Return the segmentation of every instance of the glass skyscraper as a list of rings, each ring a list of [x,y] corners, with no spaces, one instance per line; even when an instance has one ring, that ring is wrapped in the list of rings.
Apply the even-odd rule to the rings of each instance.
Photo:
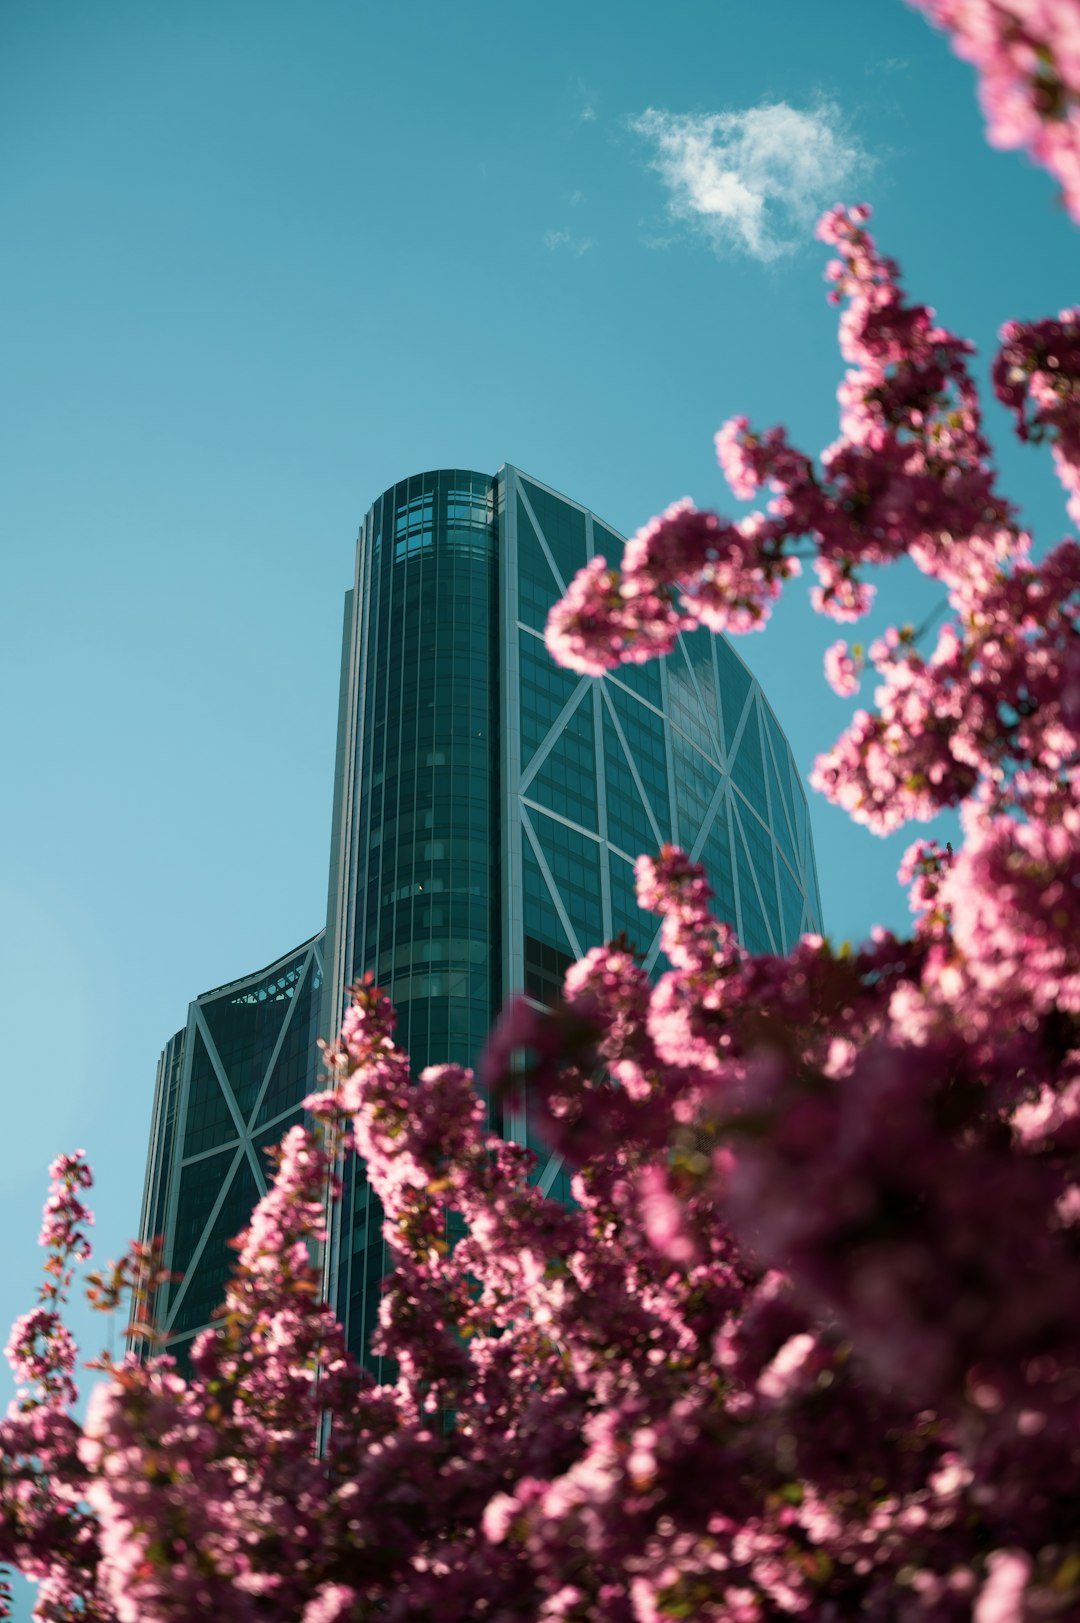
[[[168,1266],[187,1275],[164,1303],[169,1335],[186,1339],[205,1323],[229,1258],[224,1243],[256,1196],[259,1135],[271,1126],[263,1105],[273,1087],[278,1138],[316,1078],[314,1044],[293,1063],[291,1096],[273,1082],[276,1036],[240,1019],[227,1058],[215,1033],[233,1028],[222,1000],[303,964],[325,966],[321,1029],[332,1035],[349,982],[370,969],[399,1009],[399,1036],[417,1068],[446,1059],[472,1063],[506,995],[518,988],[543,1001],[557,992],[564,968],[590,946],[624,932],[651,970],[659,957],[657,920],[635,906],[633,857],[673,839],[705,863],[722,915],[755,952],[786,951],[803,931],[821,926],[807,803],[786,741],[754,678],[726,640],[701,632],[682,638],[670,657],[591,679],[561,670],[548,657],[542,637],[547,611],[588,557],[619,558],[624,540],[593,514],[508,465],[495,475],[447,469],[415,476],[387,489],[364,517],[345,614],[326,933],[258,975],[198,999],[161,1061],[144,1211],[144,1233],[165,1232]],[[360,1168],[353,1166],[331,1240],[329,1274],[336,1305],[356,1349],[367,1347],[385,1266],[380,1217]],[[543,1189],[566,1194],[559,1158],[543,1155],[537,1174]],[[509,1136],[531,1142],[529,1121],[517,1106],[497,1125]],[[287,1022],[314,1034],[318,984],[311,976],[307,1009]],[[275,995],[290,1002],[303,995],[300,979]]]

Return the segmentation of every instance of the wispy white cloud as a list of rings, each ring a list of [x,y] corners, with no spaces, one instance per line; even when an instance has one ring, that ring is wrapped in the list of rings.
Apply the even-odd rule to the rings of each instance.
[[[584,199],[584,194],[579,188],[570,193],[567,200],[570,206],[575,207],[581,204]]]
[[[577,236],[567,230],[548,229],[544,234],[543,241],[548,250],[569,252],[574,258],[580,258],[594,247],[594,241],[591,237]]]
[[[595,96],[585,81],[579,78],[576,87],[578,106],[578,118],[584,122],[591,122],[597,120],[596,100]]]
[[[871,160],[847,129],[838,107],[825,101],[807,113],[781,102],[743,110],[700,115],[681,115],[649,108],[631,127],[654,146],[653,165],[667,185],[669,212],[706,234],[718,252],[743,251],[766,263],[793,252],[808,238],[817,215],[870,169]]]

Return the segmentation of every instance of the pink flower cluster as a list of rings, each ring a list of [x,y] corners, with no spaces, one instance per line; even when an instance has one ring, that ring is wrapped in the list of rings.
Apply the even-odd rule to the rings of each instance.
[[[639,902],[660,915],[670,969],[655,986],[621,947],[596,948],[568,972],[559,1006],[512,1005],[485,1058],[488,1089],[521,1089],[575,1171],[573,1207],[545,1200],[530,1180],[532,1155],[486,1130],[486,1107],[461,1067],[432,1067],[416,1079],[393,1041],[393,1011],[370,979],[356,985],[341,1044],[326,1054],[332,1087],[309,1101],[321,1129],[286,1135],[274,1184],[242,1239],[219,1326],[201,1337],[186,1381],[165,1357],[111,1366],[82,1428],[49,1402],[4,1423],[0,1551],[41,1581],[39,1616],[159,1621],[219,1614],[246,1620],[561,1618],[574,1622],[829,1616],[985,1618],[1008,1602],[1064,1617],[1079,1603],[1080,1391],[1075,1380],[1080,1270],[1080,1102],[1074,873],[1067,838],[980,814],[957,858],[926,843],[908,854],[920,924],[909,943],[883,934],[855,952],[807,936],[789,960],[752,957],[711,916],[703,871],[673,847],[638,863]],[[379,1339],[399,1378],[378,1389],[355,1367],[319,1294],[312,1258],[346,1138],[363,1155],[393,1256]],[[993,895],[972,912],[971,887],[987,880]]]
[[[1080,721],[1076,701],[1080,653],[1077,618],[1080,608],[1080,548],[1070,540],[1052,551],[1038,567],[1021,561],[1009,573],[1003,570],[987,585],[968,585],[953,592],[963,618],[944,627],[929,658],[919,652],[908,633],[894,631],[871,646],[868,656],[883,678],[875,694],[877,712],[859,711],[834,748],[816,762],[813,785],[877,832],[887,832],[914,818],[924,820],[974,794],[988,807],[1014,807],[1044,817],[1067,818],[1071,815],[1072,787],[1080,761]]]
[[[740,632],[762,627],[785,578],[799,574],[799,560],[782,554],[768,528],[751,519],[728,525],[684,500],[674,504],[627,542],[621,575],[609,569],[603,557],[592,560],[572,583],[567,595],[549,614],[546,639],[551,656],[571,668],[596,676],[623,660],[640,662],[671,650],[679,631],[705,626],[712,630]]]
[[[826,679],[833,690],[839,697],[851,697],[858,691],[861,659],[858,653],[854,653],[850,650],[846,641],[841,639],[831,645],[826,651],[824,658],[824,668]]]
[[[30,1412],[39,1405],[62,1411],[75,1401],[77,1393],[73,1378],[77,1355],[75,1345],[60,1316],[72,1282],[74,1263],[87,1260],[92,1252],[86,1232],[94,1218],[80,1196],[92,1185],[92,1176],[83,1151],[57,1157],[50,1166],[50,1187],[38,1242],[47,1252],[38,1306],[15,1321],[4,1352],[19,1382],[26,1387],[19,1407]]]
[[[927,307],[905,304],[895,263],[879,254],[865,226],[867,208],[835,209],[823,218],[818,233],[838,251],[828,270],[836,298],[851,301],[841,321],[841,349],[851,368],[840,390],[842,436],[822,455],[820,472],[808,456],[790,446],[782,427],[755,434],[745,418],[734,418],[717,435],[718,458],[735,493],[746,500],[766,486],[772,493],[767,509],[732,523],[679,502],[628,542],[620,575],[594,559],[549,617],[548,645],[556,659],[592,673],[669,648],[677,630],[704,624],[716,631],[742,631],[762,626],[783,581],[799,573],[797,550],[808,536],[816,547],[814,604],[840,621],[856,618],[868,609],[872,590],[859,571],[906,554],[950,587],[989,576],[1025,546],[1008,505],[996,494],[975,391],[965,362],[971,346],[936,325]]]
[[[1080,309],[1066,309],[1056,318],[1033,323],[1007,322],[1000,331],[1002,346],[994,362],[993,381],[998,399],[1014,413],[1020,439],[1039,441],[1049,438],[1058,474],[1069,496],[1068,511],[1074,522],[1080,523],[1080,355]]]
[[[74,1343],[58,1312],[39,1306],[15,1320],[4,1353],[18,1380],[23,1383],[36,1383],[43,1389],[49,1391],[52,1401],[59,1403],[74,1402],[77,1392],[72,1378],[77,1356]]]
[[[906,554],[946,589],[954,615],[927,656],[907,628],[878,639],[865,656],[880,674],[875,711],[859,710],[841,739],[815,767],[814,786],[876,832],[885,833],[976,796],[991,810],[1014,806],[1043,817],[1063,815],[1080,758],[1080,638],[1080,549],[1068,540],[1036,565],[1029,560],[1030,541],[996,487],[967,358],[971,346],[939,327],[926,307],[905,302],[895,263],[880,254],[866,228],[867,209],[833,210],[823,219],[819,234],[838,251],[829,271],[836,297],[849,300],[840,328],[841,349],[850,367],[841,390],[841,435],[822,455],[820,471],[776,429],[755,435],[744,418],[733,419],[716,438],[721,462],[735,493],[745,498],[769,486],[769,507],[733,525],[679,503],[627,544],[621,574],[595,562],[579,575],[549,620],[548,645],[556,659],[592,674],[670,648],[679,629],[700,625],[735,631],[762,625],[785,576],[795,572],[794,548],[808,535],[816,547],[814,606],[836,620],[865,614],[872,589],[859,572]],[[1080,477],[1080,325],[1068,311],[1058,322],[1006,327],[995,386],[1027,437],[1048,435],[1069,489]],[[838,641],[825,654],[826,677],[842,697],[854,693],[862,657]]]
[[[975,65],[980,75],[980,95],[992,143],[1003,148],[1024,148],[1060,182],[1065,202],[1074,219],[1080,220],[1080,7],[1075,0],[909,0],[937,25],[951,33],[955,52]]]

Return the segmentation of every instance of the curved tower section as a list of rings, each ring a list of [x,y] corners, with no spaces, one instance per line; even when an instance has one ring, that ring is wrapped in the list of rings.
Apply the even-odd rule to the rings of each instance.
[[[418,475],[389,488],[370,509],[360,530],[354,586],[346,605],[327,936],[326,1035],[334,1034],[348,983],[370,970],[398,1008],[400,1039],[417,1067],[445,1060],[473,1063],[502,1001],[517,989],[545,1001],[558,991],[565,968],[592,946],[625,932],[650,970],[659,966],[658,921],[635,906],[634,857],[673,840],[706,865],[720,915],[755,952],[783,952],[821,921],[807,803],[789,747],[755,679],[727,641],[702,632],[681,638],[671,656],[593,680],[555,667],[542,642],[547,612],[588,558],[621,556],[624,540],[595,514],[510,466],[494,474],[448,469]],[[355,1348],[368,1346],[386,1265],[378,1207],[359,1171],[350,1177],[331,1243],[329,1267],[337,1307]],[[569,1184],[558,1158],[542,1153],[536,1176],[545,1191],[565,1196]],[[532,1142],[526,1107],[518,1102],[497,1125],[510,1137]]]
[[[368,511],[359,535],[355,582],[346,623],[343,691],[339,725],[339,803],[335,810],[328,931],[330,983],[339,990],[369,969],[397,1006],[399,1039],[418,1067],[438,1061],[469,1061],[479,1048],[496,1012],[500,988],[499,655],[498,553],[494,479],[474,471],[444,470],[410,477],[386,491]]]

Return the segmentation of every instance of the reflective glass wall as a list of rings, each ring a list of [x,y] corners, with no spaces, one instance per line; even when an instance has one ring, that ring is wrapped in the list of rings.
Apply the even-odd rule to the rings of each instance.
[[[178,1278],[159,1293],[155,1318],[167,1337],[166,1349],[182,1359],[193,1336],[208,1325],[221,1300],[234,1257],[228,1242],[247,1224],[256,1201],[266,1189],[269,1164],[265,1154],[302,1115],[299,1104],[315,1087],[319,1068],[317,1047],[322,993],[321,935],[252,975],[202,995],[190,1004],[187,1025],[168,1045],[160,1063],[141,1231],[143,1238],[165,1237],[165,1267]]]
[[[411,477],[385,492],[366,515],[360,534],[348,645],[347,724],[340,734],[338,783],[343,798],[332,843],[340,877],[329,909],[329,933],[337,952],[334,984],[340,988],[370,969],[398,1011],[398,1036],[417,1070],[432,1062],[473,1060],[497,1012],[500,985],[498,705],[498,563],[492,477],[464,470],[444,470]],[[337,1306],[355,1348],[367,1348],[387,1266],[381,1233],[382,1215],[362,1176],[351,1165],[331,1253]]]
[[[174,1147],[186,1038],[186,1026],[171,1038],[159,1058],[154,1098],[139,1234],[143,1240],[165,1234],[174,1159]]]
[[[806,799],[789,747],[756,681],[728,642],[702,631],[680,638],[673,654],[642,666],[623,666],[599,680],[556,668],[542,643],[546,615],[578,569],[597,554],[617,563],[625,541],[594,514],[509,466],[497,477],[500,561],[503,842],[503,985],[546,1000],[558,990],[565,967],[596,943],[624,933],[652,973],[660,967],[658,921],[635,905],[634,858],[672,840],[704,863],[716,894],[715,909],[754,952],[785,952],[803,931],[820,928],[820,907]],[[541,1186],[565,1197],[568,1183],[559,1161],[537,1145]],[[510,1118],[505,1130],[532,1143],[528,1120]]]

